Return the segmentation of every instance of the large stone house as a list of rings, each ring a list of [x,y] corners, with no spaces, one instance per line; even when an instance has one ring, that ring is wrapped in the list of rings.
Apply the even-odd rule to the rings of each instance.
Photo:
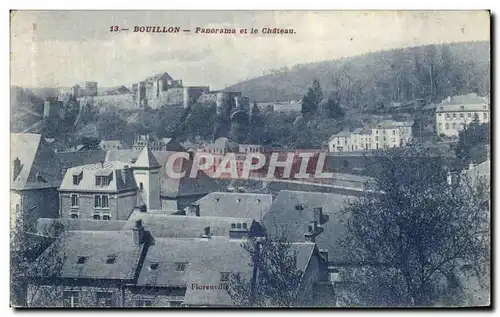
[[[11,153],[10,168],[11,166],[10,184],[11,230],[15,230],[34,231],[37,219],[43,217],[57,217],[59,209],[58,188],[62,179],[62,169],[60,161],[52,149],[42,137],[38,134],[16,133],[11,133],[10,149]]]

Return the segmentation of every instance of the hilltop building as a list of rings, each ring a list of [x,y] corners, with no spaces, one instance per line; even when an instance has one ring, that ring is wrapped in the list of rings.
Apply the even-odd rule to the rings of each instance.
[[[489,101],[486,97],[481,97],[474,93],[468,93],[470,94],[458,96],[449,97],[436,106],[436,131],[438,136],[458,137],[459,131],[463,130],[463,128],[477,118],[480,123],[488,123],[490,118]]]

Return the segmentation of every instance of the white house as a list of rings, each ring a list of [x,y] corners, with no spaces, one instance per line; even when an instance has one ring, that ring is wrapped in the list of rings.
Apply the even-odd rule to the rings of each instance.
[[[436,108],[436,131],[439,136],[457,137],[459,132],[467,125],[473,121],[476,116],[481,123],[489,122],[489,100],[485,97],[481,97],[474,93],[459,96],[449,97],[441,102]]]

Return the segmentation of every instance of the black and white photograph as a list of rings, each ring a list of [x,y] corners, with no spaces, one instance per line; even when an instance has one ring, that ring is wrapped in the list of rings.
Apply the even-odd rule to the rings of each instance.
[[[491,146],[491,12],[486,10],[299,11],[246,10],[10,10],[10,143],[9,154],[10,202],[10,307],[15,308],[121,308],[187,310],[191,308],[487,308],[492,306]]]

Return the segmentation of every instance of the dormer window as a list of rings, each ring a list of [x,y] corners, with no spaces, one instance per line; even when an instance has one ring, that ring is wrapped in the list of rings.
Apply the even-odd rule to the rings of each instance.
[[[295,207],[296,210],[304,210],[304,205],[300,204],[297,204]]]
[[[73,181],[73,185],[79,185],[79,184],[83,177],[83,172],[78,172],[80,173],[74,174],[72,175]]]
[[[187,262],[176,262],[176,271],[180,272],[185,271],[187,264]]]
[[[245,223],[243,223],[242,226],[243,229],[247,229],[247,224]]]
[[[220,272],[220,280],[221,282],[225,282],[229,281],[231,272]]]
[[[79,256],[76,263],[79,264],[85,264],[87,261],[88,257],[86,256]]]
[[[151,271],[152,270],[157,270],[159,267],[159,263],[157,262],[151,262],[149,267]]]
[[[240,203],[241,202],[241,198],[238,198],[237,201],[237,203]]]
[[[235,229],[236,228],[236,224],[234,223],[232,223],[231,226],[232,229]]]
[[[237,226],[238,229],[241,229],[242,228],[242,224],[240,223],[238,223]]]
[[[95,177],[96,183],[95,181],[96,186],[108,186],[110,183],[112,178],[112,174],[108,175],[110,176],[97,176]]]
[[[108,264],[114,264],[116,261],[116,255],[108,255],[106,262]]]

